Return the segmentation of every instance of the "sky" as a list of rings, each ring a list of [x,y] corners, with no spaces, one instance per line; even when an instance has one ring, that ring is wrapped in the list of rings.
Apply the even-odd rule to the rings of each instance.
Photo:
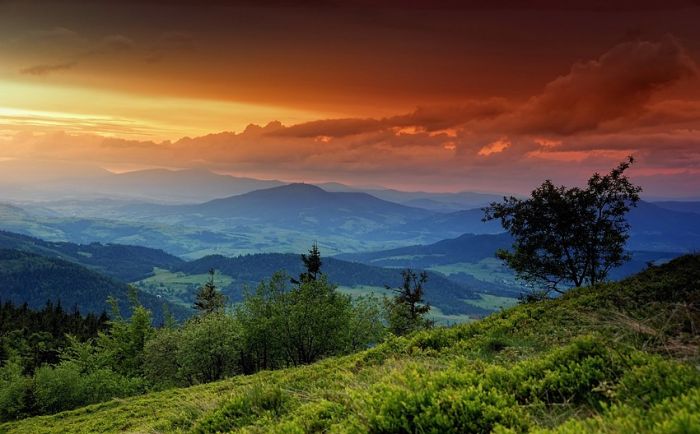
[[[201,168],[232,175],[311,182],[330,181],[428,191],[480,191],[526,193],[547,178],[569,185],[582,183],[593,171],[606,172],[630,154],[637,160],[630,174],[651,196],[700,197],[700,0],[632,1],[471,0],[227,1],[0,1],[0,161],[23,160],[57,165],[79,162],[121,172],[149,168]]]

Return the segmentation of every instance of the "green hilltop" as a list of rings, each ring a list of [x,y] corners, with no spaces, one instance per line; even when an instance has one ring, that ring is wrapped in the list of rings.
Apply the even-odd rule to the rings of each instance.
[[[691,433],[700,431],[700,379],[697,328],[700,324],[700,255],[687,255],[660,266],[653,266],[633,277],[594,288],[578,288],[557,299],[515,306],[477,322],[419,332],[407,337],[391,338],[373,348],[349,356],[329,358],[312,365],[235,377],[209,384],[163,391],[126,399],[119,399],[53,415],[37,417],[0,425],[0,432],[17,433],[71,432],[76,433],[111,432],[273,432],[292,433],[315,432],[401,432],[432,433],[461,432],[652,433]]]

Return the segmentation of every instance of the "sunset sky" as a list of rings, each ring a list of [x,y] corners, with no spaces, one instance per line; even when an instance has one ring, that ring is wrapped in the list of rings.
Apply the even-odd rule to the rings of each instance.
[[[634,154],[638,162],[631,174],[650,195],[700,198],[700,0],[559,2],[550,0],[438,1],[192,1],[0,1],[0,161],[20,160],[88,163],[116,171],[150,168],[206,168],[219,173],[297,181],[336,181],[359,185],[380,185],[411,190],[525,192],[547,177],[566,184],[579,183],[594,171],[606,171],[627,155]]]

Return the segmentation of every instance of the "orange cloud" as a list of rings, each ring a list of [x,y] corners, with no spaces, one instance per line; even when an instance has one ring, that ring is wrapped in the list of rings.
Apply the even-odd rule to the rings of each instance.
[[[251,125],[239,132],[225,132],[170,141],[112,138],[57,126],[67,132],[18,128],[19,121],[7,121],[1,139],[0,158],[33,158],[80,161],[117,169],[137,164],[142,167],[205,167],[223,173],[307,181],[332,180],[354,183],[373,183],[405,188],[497,190],[523,192],[546,177],[566,183],[582,181],[591,171],[605,171],[626,155],[634,154],[650,185],[675,185],[673,193],[700,191],[700,99],[666,98],[662,91],[686,80],[695,80],[696,65],[676,40],[668,38],[658,42],[627,42],[614,47],[595,60],[574,64],[569,73],[553,80],[540,93],[527,98],[500,98],[472,99],[456,104],[424,105],[408,113],[379,117],[323,119],[306,122],[270,122],[264,125]],[[683,187],[672,179],[680,176],[687,182]]]
[[[488,156],[492,154],[504,152],[503,151],[508,148],[513,145],[512,144],[509,139],[504,137],[492,142],[485,146],[480,149],[477,153],[477,155],[484,156]]]

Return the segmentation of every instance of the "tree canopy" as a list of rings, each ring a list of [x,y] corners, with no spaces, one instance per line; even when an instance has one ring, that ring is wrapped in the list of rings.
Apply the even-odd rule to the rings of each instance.
[[[485,220],[499,219],[502,225],[514,239],[512,250],[499,250],[497,256],[516,272],[517,276],[539,287],[543,287],[542,294],[546,295],[553,291],[562,292],[566,287],[588,285],[594,286],[605,279],[610,269],[620,265],[629,258],[624,246],[629,236],[629,225],[625,217],[632,207],[636,206],[641,188],[630,181],[625,173],[634,161],[630,156],[607,175],[593,174],[584,188],[556,186],[549,180],[533,191],[530,198],[522,200],[511,196],[500,203],[495,202],[485,209]]]

